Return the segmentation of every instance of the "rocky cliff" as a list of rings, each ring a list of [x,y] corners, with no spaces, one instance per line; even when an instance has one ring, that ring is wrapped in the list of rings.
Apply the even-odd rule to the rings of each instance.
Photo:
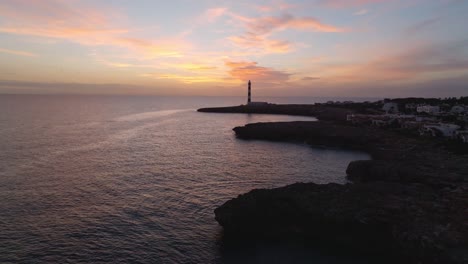
[[[372,154],[374,160],[352,162],[347,169],[348,177],[355,183],[346,185],[328,184],[300,183],[271,190],[254,190],[229,201],[215,210],[216,219],[230,237],[245,238],[276,238],[301,237],[368,253],[377,252],[389,257],[396,257],[401,261],[412,263],[468,263],[468,157],[451,154],[438,146],[434,142],[416,138],[410,138],[387,131],[363,127],[354,127],[336,123],[324,122],[280,122],[251,124],[233,129],[238,137],[246,139],[289,140],[299,140],[314,144],[365,150]]]

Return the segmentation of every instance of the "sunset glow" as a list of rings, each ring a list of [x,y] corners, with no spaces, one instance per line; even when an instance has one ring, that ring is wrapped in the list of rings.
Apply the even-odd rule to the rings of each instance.
[[[186,0],[160,1],[16,0],[6,0],[0,2],[0,93],[74,93],[119,94],[194,95],[244,95],[246,82],[251,79],[259,96],[459,96],[468,94],[468,0],[337,0],[289,1],[275,0],[253,1],[196,1]]]

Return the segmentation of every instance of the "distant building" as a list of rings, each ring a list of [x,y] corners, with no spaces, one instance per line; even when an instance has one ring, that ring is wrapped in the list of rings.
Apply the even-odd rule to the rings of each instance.
[[[373,119],[372,121],[371,119],[372,125],[372,126],[379,127],[386,127],[391,125],[394,120],[389,120]]]
[[[388,102],[383,105],[382,110],[383,110],[387,113],[397,113],[399,112],[398,105],[397,103],[393,102]]]
[[[457,105],[452,107],[450,112],[453,113],[460,114],[466,112],[468,110],[465,106]]]
[[[440,107],[438,106],[422,105],[417,107],[417,112],[420,113],[436,114],[440,113]]]
[[[405,121],[401,123],[401,128],[404,129],[408,130],[417,131],[424,125],[424,123],[416,121]]]
[[[411,111],[412,111],[416,110],[417,106],[417,105],[413,103],[409,103],[405,105],[405,109]]]
[[[423,126],[420,130],[420,134],[422,135],[426,135],[436,137],[451,137],[451,138],[455,137],[455,134],[458,129],[460,129],[460,126],[452,124],[448,124],[440,123],[438,124],[428,124]]]

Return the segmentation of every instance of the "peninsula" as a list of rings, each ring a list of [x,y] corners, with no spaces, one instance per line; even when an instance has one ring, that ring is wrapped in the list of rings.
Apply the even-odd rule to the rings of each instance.
[[[215,210],[215,218],[223,228],[227,239],[305,239],[337,248],[349,249],[367,254],[381,254],[382,258],[393,257],[404,263],[468,263],[468,146],[463,140],[466,113],[440,114],[434,115],[427,113],[421,115],[402,112],[396,108],[417,112],[417,107],[429,101],[419,98],[410,98],[361,103],[343,102],[330,102],[326,104],[304,105],[282,105],[270,104],[198,109],[200,112],[223,113],[253,113],[315,116],[320,120],[316,122],[290,122],[258,123],[234,128],[237,137],[244,139],[258,139],[282,141],[298,140],[316,145],[364,150],[371,154],[372,160],[350,162],[346,172],[351,183],[345,185],[331,184],[299,183],[275,189],[257,189],[226,202]],[[447,107],[447,101],[440,101],[444,108],[451,109],[467,98],[460,98]],[[454,128],[446,133],[440,128]],[[448,125],[446,120],[456,123]]]

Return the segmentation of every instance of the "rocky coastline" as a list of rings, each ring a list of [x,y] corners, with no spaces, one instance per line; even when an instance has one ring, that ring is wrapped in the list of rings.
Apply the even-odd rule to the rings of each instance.
[[[440,142],[430,139],[412,137],[381,129],[349,125],[344,122],[343,114],[354,111],[349,109],[332,110],[319,106],[297,106],[290,109],[297,109],[286,112],[287,106],[276,106],[269,109],[256,109],[255,113],[292,114],[303,109],[302,115],[313,115],[320,113],[318,122],[290,122],[258,123],[234,128],[237,137],[244,139],[258,139],[282,141],[300,141],[315,145],[363,150],[371,154],[373,159],[366,161],[354,161],[349,164],[347,172],[350,183],[345,185],[332,184],[320,185],[312,183],[299,183],[279,188],[253,190],[227,202],[215,210],[215,218],[223,228],[226,235],[231,239],[273,239],[302,238],[370,254],[381,254],[383,258],[392,257],[403,263],[468,263],[468,156],[453,154],[441,146]],[[250,112],[244,107],[200,109],[204,112]]]
[[[339,122],[343,122],[346,121],[346,116],[355,112],[354,110],[350,109],[315,105],[293,104],[269,104],[261,106],[254,106],[244,105],[224,107],[202,108],[197,110],[198,112],[219,113],[235,113],[276,114],[287,115],[308,116],[312,116],[322,120],[327,120]]]

